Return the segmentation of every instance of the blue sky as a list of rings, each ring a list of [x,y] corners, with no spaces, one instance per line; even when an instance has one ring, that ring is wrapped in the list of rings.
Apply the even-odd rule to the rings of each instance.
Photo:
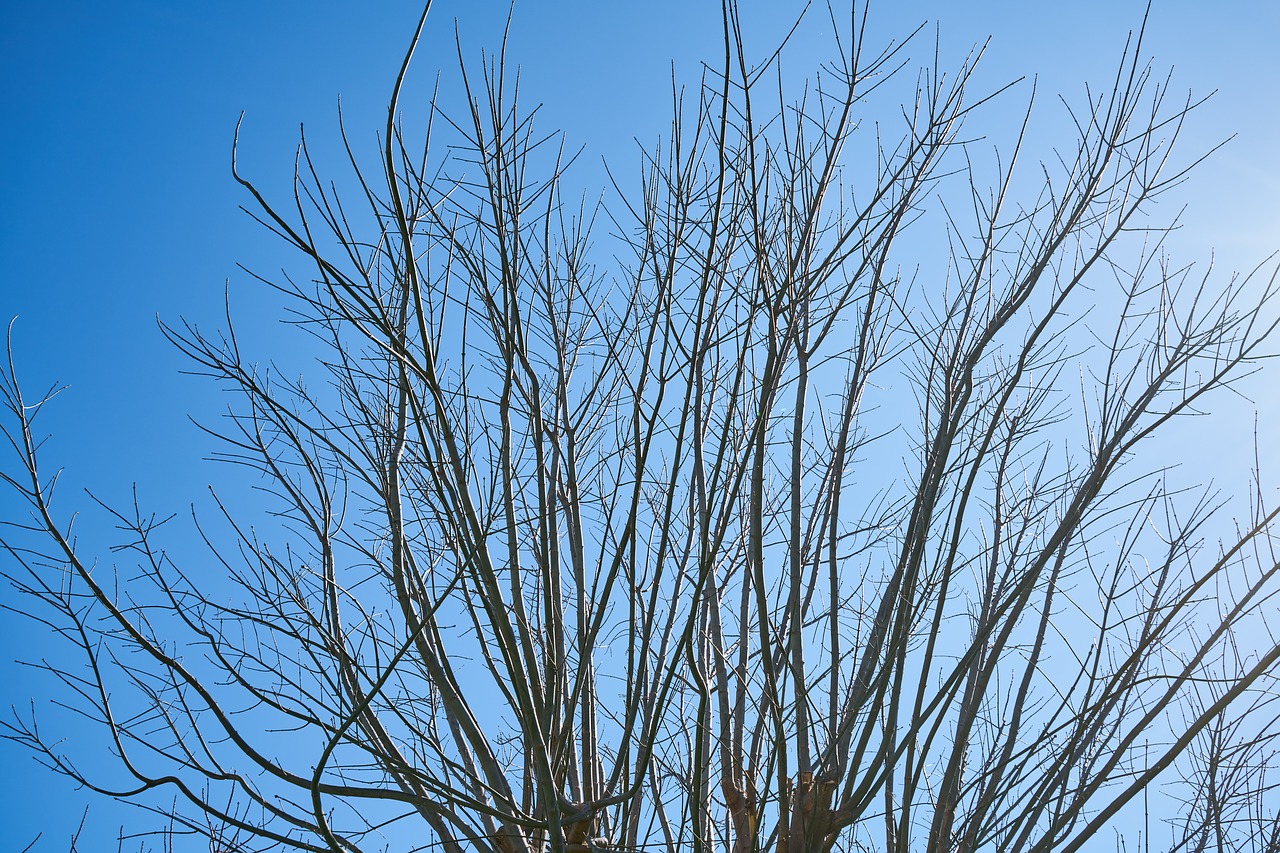
[[[245,111],[240,165],[269,189],[286,189],[300,122],[322,152],[333,152],[339,94],[354,142],[372,146],[402,49],[420,8],[415,3],[259,2],[6,3],[0,15],[0,73],[5,119],[0,125],[0,253],[0,320],[18,315],[13,344],[19,369],[32,389],[60,381],[72,390],[47,416],[50,463],[66,467],[66,510],[88,486],[110,501],[126,498],[134,481],[150,504],[182,511],[219,472],[202,459],[209,445],[186,416],[215,414],[225,401],[189,376],[155,329],[155,316],[219,326],[225,281],[250,334],[271,335],[262,297],[236,263],[269,272],[294,259],[236,208],[247,200],[229,176],[230,143],[237,116]],[[1146,51],[1160,67],[1175,66],[1175,89],[1218,94],[1199,111],[1183,144],[1188,153],[1238,134],[1177,197],[1190,207],[1175,247],[1189,259],[1215,250],[1223,268],[1251,267],[1280,245],[1280,99],[1279,8],[1266,0],[1228,0],[1214,5],[1171,0],[1156,3]],[[719,4],[706,0],[653,0],[644,4],[541,0],[517,7],[511,54],[522,66],[527,97],[544,103],[544,127],[563,127],[591,161],[634,163],[632,138],[654,139],[665,127],[672,61],[687,80],[699,59],[717,54]],[[1035,3],[982,0],[967,3],[902,0],[873,12],[873,25],[882,36],[902,35],[922,20],[938,21],[944,52],[954,56],[991,35],[983,80],[993,85],[1038,72],[1046,121],[1059,109],[1050,94],[1079,95],[1084,80],[1104,83],[1128,31],[1142,20],[1142,2]],[[83,806],[81,797],[8,744],[0,744],[4,786],[0,849],[19,849],[45,828],[41,850],[61,850]],[[416,64],[419,97],[431,82],[436,64],[451,65],[454,16],[471,59],[500,33],[507,2],[436,2],[432,27]],[[0,617],[2,705],[21,704],[44,683],[15,671],[12,658],[40,656],[48,633],[7,613]],[[763,43],[774,37],[799,4],[744,1],[747,28]],[[98,804],[90,815],[96,827],[115,826],[113,810]],[[1252,421],[1255,405],[1244,401],[1227,418]],[[1012,116],[1025,103],[1025,86],[1005,102]],[[931,36],[912,54],[923,61],[932,50]],[[14,502],[3,495],[0,516],[14,517]]]

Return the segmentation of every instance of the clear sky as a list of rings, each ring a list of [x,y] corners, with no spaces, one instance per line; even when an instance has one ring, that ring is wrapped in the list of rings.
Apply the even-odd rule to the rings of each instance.
[[[10,3],[0,10],[0,82],[4,118],[0,126],[0,321],[18,315],[13,344],[19,369],[31,389],[60,380],[72,389],[47,415],[49,462],[67,468],[63,508],[79,505],[83,486],[118,502],[136,481],[146,502],[181,512],[218,473],[203,459],[209,444],[186,417],[216,413],[225,402],[200,381],[178,374],[183,366],[155,329],[156,315],[218,327],[227,279],[236,311],[254,335],[270,334],[272,325],[253,311],[266,303],[237,263],[269,272],[296,260],[236,208],[248,200],[230,178],[229,155],[235,119],[245,110],[240,165],[269,189],[286,190],[300,122],[321,153],[333,153],[339,94],[353,141],[371,151],[393,77],[420,6],[398,0],[363,5],[320,0]],[[1188,153],[1238,134],[1177,197],[1190,206],[1176,248],[1188,258],[1215,251],[1222,268],[1251,267],[1280,245],[1280,50],[1280,5],[1268,0],[1156,0],[1146,51],[1160,68],[1175,66],[1175,89],[1217,94],[1195,117],[1184,144]],[[546,128],[563,127],[591,161],[634,162],[632,138],[655,139],[665,127],[671,63],[685,79],[718,50],[719,3],[708,0],[651,0],[645,4],[574,0],[527,0],[517,4],[511,54],[522,66],[526,98],[544,103]],[[882,38],[903,35],[921,21],[938,22],[944,53],[954,56],[991,35],[984,81],[994,85],[1039,73],[1042,108],[1051,121],[1057,92],[1078,96],[1085,81],[1105,84],[1128,30],[1142,19],[1142,0],[1047,2],[898,0],[882,3],[871,19]],[[9,744],[0,744],[0,849],[20,849],[44,828],[39,850],[62,851],[84,804],[81,796]],[[453,64],[453,20],[457,16],[468,58],[495,41],[508,7],[506,0],[439,0],[416,71],[421,96],[439,63]],[[21,706],[43,685],[10,665],[13,658],[39,658],[49,638],[46,629],[4,613],[0,618],[0,707]],[[799,3],[743,0],[747,30],[763,43],[776,37]],[[97,831],[117,823],[111,808],[98,803],[90,814]],[[0,496],[0,517],[11,519],[18,510],[8,494]],[[995,110],[1023,108],[1025,86]],[[911,54],[923,63],[933,51],[931,35]],[[1235,415],[1252,420],[1255,405],[1245,402]],[[821,15],[801,37],[816,37]],[[0,602],[20,606],[6,590]]]

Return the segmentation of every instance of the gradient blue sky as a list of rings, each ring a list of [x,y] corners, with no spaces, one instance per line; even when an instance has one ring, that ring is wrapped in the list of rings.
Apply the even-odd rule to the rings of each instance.
[[[19,368],[31,389],[60,380],[72,389],[47,416],[49,463],[67,467],[64,510],[78,503],[82,486],[119,501],[136,481],[149,504],[182,510],[219,474],[201,459],[210,447],[186,416],[215,414],[224,403],[215,390],[179,373],[182,365],[155,330],[155,316],[219,326],[225,280],[251,335],[271,334],[264,302],[237,262],[268,272],[295,260],[236,208],[247,200],[229,175],[230,142],[238,114],[245,111],[240,165],[269,188],[286,189],[300,122],[322,153],[334,151],[336,98],[341,95],[352,139],[371,148],[394,73],[420,6],[412,2],[344,3],[330,1],[5,3],[0,14],[0,58],[4,119],[0,124],[0,321],[18,315],[13,344]],[[1280,4],[1262,0],[1156,2],[1146,50],[1159,67],[1175,66],[1175,89],[1218,93],[1197,115],[1184,142],[1187,153],[1237,133],[1239,137],[1204,166],[1178,198],[1190,205],[1176,248],[1190,258],[1214,249],[1223,268],[1251,267],[1280,245],[1280,96]],[[511,52],[523,69],[526,97],[545,103],[544,127],[564,127],[592,161],[634,162],[631,138],[655,139],[666,123],[671,61],[686,75],[718,51],[718,2],[655,0],[642,4],[573,0],[518,3]],[[1085,80],[1105,83],[1128,30],[1142,20],[1141,0],[1071,2],[900,0],[873,12],[873,26],[883,37],[902,35],[922,20],[938,21],[944,50],[953,56],[992,35],[982,79],[992,85],[1039,73],[1041,93],[1079,95]],[[44,828],[40,850],[62,851],[84,804],[81,796],[8,744],[0,744],[0,849],[20,849]],[[453,18],[457,17],[470,58],[499,34],[508,3],[436,2],[432,28],[415,66],[420,84],[430,83],[435,65],[453,63]],[[44,683],[18,671],[9,661],[42,656],[48,633],[5,613],[0,618],[0,707],[24,704]],[[773,38],[799,4],[745,1],[746,27],[763,42]],[[99,804],[91,811],[91,833],[105,832],[120,822],[111,807]],[[1244,401],[1228,420],[1251,421],[1256,405]],[[0,496],[0,516],[9,519],[18,511],[8,494]],[[1012,116],[1025,102],[1026,87],[1004,103]],[[931,36],[913,53],[923,62],[933,50]],[[1061,108],[1042,96],[1047,121]]]

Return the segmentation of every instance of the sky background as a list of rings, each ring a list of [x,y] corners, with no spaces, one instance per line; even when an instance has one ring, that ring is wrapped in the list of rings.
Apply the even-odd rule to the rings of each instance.
[[[12,346],[20,375],[31,392],[60,381],[71,389],[46,415],[47,465],[65,468],[63,512],[82,508],[85,486],[112,502],[127,498],[135,481],[148,505],[182,511],[220,474],[204,458],[210,444],[187,417],[213,417],[227,401],[199,380],[180,374],[182,363],[156,330],[156,316],[218,328],[228,280],[234,313],[254,340],[268,340],[275,328],[270,301],[236,264],[269,273],[297,260],[237,208],[249,200],[230,178],[232,129],[243,110],[240,167],[269,191],[286,192],[300,123],[323,160],[341,167],[335,148],[338,95],[353,142],[371,154],[391,84],[420,6],[406,2],[224,2],[4,3],[0,15],[0,81],[5,116],[0,129],[0,321],[17,316]],[[1174,246],[1182,259],[1205,258],[1212,249],[1223,270],[1250,268],[1280,246],[1280,167],[1275,160],[1280,122],[1280,4],[1259,0],[1209,3],[1155,2],[1145,52],[1160,69],[1174,66],[1174,91],[1216,95],[1193,118],[1182,148],[1189,155],[1237,134],[1168,204],[1189,206]],[[719,4],[708,0],[630,4],[581,0],[532,0],[517,4],[509,56],[521,65],[526,99],[544,104],[543,128],[564,128],[573,144],[585,145],[583,180],[593,180],[601,157],[628,167],[636,163],[633,139],[654,140],[667,126],[671,71],[691,81],[701,58],[715,59],[719,46]],[[1142,21],[1142,2],[898,2],[872,10],[872,28],[880,40],[903,35],[925,20],[937,24],[944,56],[956,57],[991,37],[980,80],[992,87],[1038,73],[1041,110],[1048,125],[1063,118],[1053,94],[1081,95],[1084,81],[1105,85],[1128,31]],[[0,849],[20,850],[43,829],[39,850],[63,851],[86,800],[63,780],[39,768],[24,751],[0,742]],[[468,60],[497,42],[507,2],[438,2],[414,71],[418,104],[440,65],[452,67],[455,16]],[[1261,406],[1264,450],[1275,446],[1265,387],[1188,441],[1188,460],[1212,467],[1227,488],[1239,487],[1248,442],[1212,443],[1226,428],[1246,437]],[[23,707],[49,685],[11,664],[46,654],[48,630],[7,613],[0,616],[0,708]],[[743,3],[747,33],[761,44],[777,38],[798,3]],[[114,831],[120,812],[97,802],[86,835]],[[1018,118],[1029,90],[1024,85],[991,110]],[[799,34],[798,57],[823,28],[820,15]],[[933,51],[932,28],[909,55],[923,63]],[[0,518],[13,519],[21,510],[9,494],[0,495]],[[88,539],[102,533],[101,523],[85,518]],[[6,589],[0,603],[21,606]]]

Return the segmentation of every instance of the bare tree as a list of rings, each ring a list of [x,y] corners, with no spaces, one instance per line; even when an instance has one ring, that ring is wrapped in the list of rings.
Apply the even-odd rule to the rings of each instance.
[[[256,366],[231,329],[212,337],[189,323],[162,327],[197,370],[239,393],[219,436],[223,456],[260,474],[273,506],[252,522],[227,497],[194,523],[208,550],[190,558],[163,549],[158,519],[137,505],[110,511],[126,534],[115,575],[81,553],[39,455],[45,395],[25,396],[11,363],[2,387],[16,462],[4,477],[32,508],[6,535],[8,575],[38,618],[79,649],[85,669],[52,672],[115,753],[118,776],[87,775],[24,715],[9,732],[77,783],[167,814],[172,833],[207,836],[211,849],[569,851],[1076,850],[1107,828],[1163,849],[1276,850],[1280,835],[1266,771],[1276,745],[1276,641],[1265,625],[1276,591],[1275,514],[1255,482],[1248,516],[1232,529],[1217,522],[1218,497],[1174,485],[1152,439],[1254,370],[1274,327],[1275,274],[1222,278],[1173,264],[1148,206],[1195,165],[1170,158],[1190,104],[1143,61],[1140,33],[1127,46],[1107,87],[1069,108],[1076,135],[1039,163],[1022,156],[1031,111],[998,155],[964,131],[988,96],[971,95],[978,52],[948,73],[909,66],[901,43],[870,45],[864,12],[831,11],[833,58],[797,97],[783,95],[782,49],[755,62],[744,47],[739,10],[726,5],[722,55],[691,88],[674,90],[670,136],[642,153],[639,182],[613,171],[616,204],[574,203],[565,181],[571,156],[520,107],[504,50],[473,67],[459,58],[465,111],[428,108],[422,137],[405,132],[399,116],[412,45],[394,84],[378,163],[363,165],[349,144],[352,192],[339,192],[301,146],[292,200],[277,206],[232,165],[263,223],[304,259],[308,280],[275,280],[317,355],[308,383]],[[901,77],[915,98],[885,114],[878,99]]]

